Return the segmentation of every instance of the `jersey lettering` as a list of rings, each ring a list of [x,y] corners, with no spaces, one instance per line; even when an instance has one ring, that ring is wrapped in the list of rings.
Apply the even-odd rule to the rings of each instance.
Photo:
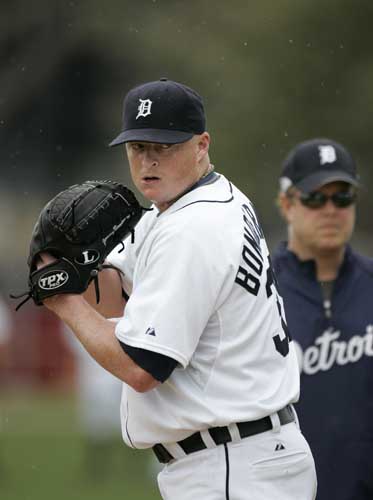
[[[261,261],[262,262],[263,260],[261,252],[260,243],[260,239],[258,244],[257,240],[249,233],[247,227],[244,227],[244,237],[245,239],[249,244],[255,252],[257,256]],[[245,222],[245,218],[244,216],[244,220]]]
[[[261,276],[263,269],[263,263],[261,259],[249,248],[245,245],[244,244],[242,253],[242,257],[244,261],[249,267],[255,271],[257,275]]]
[[[246,269],[241,266],[240,265],[236,277],[235,282],[244,288],[248,292],[255,296],[257,296],[260,286],[260,280],[251,273],[249,273]]]
[[[282,329],[285,335],[282,339],[279,334],[275,335],[273,338],[274,343],[277,351],[284,357],[289,353],[289,343],[290,337],[289,330],[283,318],[283,316],[281,310],[281,306],[277,296],[276,298],[279,314],[281,319],[281,323]]]
[[[234,281],[252,295],[257,296],[260,288],[260,279],[263,273],[264,263],[260,242],[263,237],[263,232],[255,215],[252,205],[244,204],[242,206],[244,226],[244,242],[242,250],[242,261]],[[289,354],[289,348],[290,334],[283,314],[278,287],[271,261],[270,256],[267,255],[268,265],[266,276],[266,294],[268,299],[273,295],[272,286],[275,291],[275,298],[281,325],[281,331],[272,337],[276,349],[284,358]]]
[[[242,206],[244,226],[244,238],[245,242],[242,249],[242,262],[238,269],[235,282],[244,288],[246,291],[255,296],[257,295],[260,287],[260,277],[263,271],[263,257],[261,252],[260,241],[263,234],[252,208],[248,205],[244,204]]]
[[[352,336],[346,341],[340,339],[341,331],[330,328],[326,330],[319,336],[315,339],[314,343],[303,350],[299,344],[295,341],[295,347],[301,372],[308,375],[313,375],[320,372],[325,372],[330,370],[337,366],[341,366],[357,362],[365,356],[369,357],[373,357],[373,325],[367,325],[364,334],[356,334]]]
[[[245,224],[249,227],[249,231],[253,234],[256,240],[258,247],[260,244],[260,239],[264,237],[263,232],[256,217],[254,209],[252,204],[248,205],[249,204],[243,204],[242,209],[244,213],[244,219]],[[245,215],[246,214],[247,214],[249,218],[249,220]]]
[[[282,312],[282,309],[279,297],[278,285],[276,277],[273,268],[271,260],[268,254],[268,262],[267,277],[266,288],[267,298],[271,297],[272,293],[272,286],[274,287],[276,295],[276,302],[281,322],[281,326],[285,335],[282,339],[279,334],[275,335],[273,338],[274,343],[277,351],[284,357],[288,354],[289,350],[289,341],[291,340],[290,333]]]

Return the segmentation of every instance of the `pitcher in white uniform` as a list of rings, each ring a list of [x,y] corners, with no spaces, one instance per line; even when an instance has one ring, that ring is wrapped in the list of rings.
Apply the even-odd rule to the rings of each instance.
[[[202,98],[190,87],[164,78],[132,88],[124,100],[123,129],[111,145],[125,144],[132,179],[139,192],[152,203],[152,210],[147,212],[136,227],[134,242],[127,240],[110,254],[107,261],[121,272],[109,268],[100,274],[100,287],[103,297],[99,306],[94,305],[93,294],[54,296],[44,303],[64,320],[91,355],[105,368],[123,381],[121,409],[122,431],[126,444],[135,448],[152,448],[158,459],[166,465],[157,478],[163,499],[244,500],[313,500],[316,493],[316,478],[312,454],[300,430],[292,405],[299,397],[299,375],[296,357],[287,326],[266,243],[252,203],[226,178],[214,170],[209,158],[210,137],[206,129]]]

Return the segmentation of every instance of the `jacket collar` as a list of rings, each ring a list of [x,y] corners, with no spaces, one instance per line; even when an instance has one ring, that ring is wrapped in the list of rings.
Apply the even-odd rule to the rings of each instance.
[[[299,270],[303,274],[313,279],[316,279],[316,265],[315,260],[311,259],[302,261],[298,257],[294,252],[288,249],[288,241],[282,241],[279,245],[275,252],[277,258],[281,260],[286,262],[295,269]],[[354,258],[354,253],[350,245],[348,243],[345,248],[344,258],[340,267],[338,273],[337,279],[344,275],[349,268]]]

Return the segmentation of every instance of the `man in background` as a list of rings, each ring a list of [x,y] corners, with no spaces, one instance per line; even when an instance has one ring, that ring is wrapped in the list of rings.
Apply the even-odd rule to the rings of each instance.
[[[280,291],[284,301],[286,317],[290,332],[296,346],[301,372],[301,397],[296,407],[303,432],[309,443],[315,458],[318,480],[318,500],[367,500],[373,498],[373,464],[371,458],[373,434],[373,404],[371,395],[373,379],[373,261],[356,253],[349,244],[355,224],[358,177],[354,160],[344,146],[327,139],[315,139],[298,144],[289,154],[284,163],[280,180],[279,207],[287,223],[288,241],[281,244],[274,255],[274,265]]]

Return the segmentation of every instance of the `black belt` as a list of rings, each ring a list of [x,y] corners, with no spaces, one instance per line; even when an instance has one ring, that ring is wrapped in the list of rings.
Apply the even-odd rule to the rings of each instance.
[[[241,439],[251,436],[273,429],[271,418],[268,416],[258,420],[243,422],[239,422],[236,424],[238,428]],[[207,448],[201,436],[200,432],[196,432],[190,436],[178,442],[177,443],[187,455]],[[220,427],[209,428],[208,431],[215,444],[218,445],[233,441],[230,433],[228,427],[224,426]],[[167,463],[174,458],[162,444],[156,444],[152,448],[160,463]],[[290,405],[288,405],[277,412],[281,425],[284,425],[294,421],[295,419],[293,411]]]

